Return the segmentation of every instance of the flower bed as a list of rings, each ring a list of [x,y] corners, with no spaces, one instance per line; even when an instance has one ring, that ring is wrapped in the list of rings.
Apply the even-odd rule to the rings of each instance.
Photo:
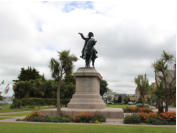
[[[27,115],[24,120],[27,121],[43,122],[68,122],[72,121],[72,119],[68,117],[64,116],[50,116],[42,114],[40,111],[34,111],[29,114],[31,115]]]
[[[124,121],[124,123],[131,124],[140,123],[144,123],[158,125],[175,125],[176,123],[176,112],[169,112],[159,113],[155,113],[149,112],[151,113],[144,113],[143,112],[139,113],[133,114],[129,116],[125,116]]]
[[[105,122],[106,120],[104,116],[103,118],[103,116],[99,114],[95,114],[86,112],[83,112],[79,114],[74,117],[73,120],[74,122],[78,122],[91,123],[96,123]]]
[[[140,107],[134,106],[136,107],[127,107],[123,109],[124,111],[124,113],[134,113],[143,112],[148,113],[153,111],[149,108],[147,107]]]
[[[103,116],[99,114],[95,114],[86,112],[83,112],[75,116],[73,119],[66,116],[50,116],[42,114],[40,111],[34,111],[29,114],[31,115],[27,115],[24,119],[26,121],[44,122],[73,122],[71,121],[76,122],[91,123],[98,123],[105,122],[106,120],[104,116],[103,118]]]
[[[165,112],[163,113],[140,113],[141,116],[143,121],[146,123],[155,124],[159,124],[157,125],[162,124],[176,124],[176,112]]]

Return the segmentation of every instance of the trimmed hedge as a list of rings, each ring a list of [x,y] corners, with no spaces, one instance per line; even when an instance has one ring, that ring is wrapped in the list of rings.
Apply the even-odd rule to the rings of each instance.
[[[57,99],[53,98],[24,98],[20,99],[14,99],[13,101],[13,105],[12,103],[11,108],[20,108],[26,106],[39,106],[52,105],[56,105],[57,101]],[[61,104],[62,106],[66,106],[68,103],[70,99],[66,99],[62,100],[61,98]]]
[[[129,116],[126,116],[124,119],[124,123],[127,124],[137,124],[142,122],[142,119],[140,114],[133,114]]]

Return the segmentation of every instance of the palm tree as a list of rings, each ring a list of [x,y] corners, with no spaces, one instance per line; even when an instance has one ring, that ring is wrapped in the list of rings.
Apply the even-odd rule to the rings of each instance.
[[[157,89],[157,91],[161,91],[165,93],[162,93],[164,98],[165,106],[165,111],[168,112],[168,106],[172,98],[173,96],[174,98],[174,93],[173,88],[176,88],[176,83],[175,85],[176,77],[176,68],[175,66],[175,70],[170,72],[169,69],[169,67],[174,60],[174,56],[170,54],[166,53],[168,52],[163,51],[160,59],[156,61],[153,65],[155,74],[155,78],[156,88],[160,88],[162,89]]]
[[[146,74],[144,75],[138,75],[137,78],[136,76],[134,80],[137,86],[137,88],[140,94],[140,98],[142,102],[143,107],[144,106],[144,102],[146,93],[148,88],[149,88],[149,82],[146,76]]]
[[[77,61],[77,57],[73,56],[75,55],[70,55],[70,51],[67,51],[65,50],[61,52],[58,52],[58,56],[59,56],[58,60],[57,60],[53,58],[51,58],[50,62],[50,66],[49,64],[52,73],[52,77],[57,81],[58,81],[57,96],[57,112],[60,116],[61,115],[61,111],[60,98],[60,90],[62,82],[62,78],[67,75],[70,75],[72,73],[73,67],[73,62]]]

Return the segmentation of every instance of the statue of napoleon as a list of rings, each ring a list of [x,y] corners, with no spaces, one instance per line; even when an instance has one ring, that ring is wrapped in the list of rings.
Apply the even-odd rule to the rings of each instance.
[[[97,54],[96,56],[97,52],[95,48],[94,49],[94,45],[95,45],[97,41],[93,38],[94,36],[95,35],[91,32],[89,32],[88,35],[87,39],[86,37],[83,37],[85,36],[81,33],[79,33],[79,34],[84,41],[85,39],[85,43],[84,46],[82,50],[82,54],[83,55],[79,56],[85,60],[85,65],[86,63],[85,67],[90,67],[90,63],[92,60],[92,65],[94,68],[94,64],[96,57],[97,59]]]

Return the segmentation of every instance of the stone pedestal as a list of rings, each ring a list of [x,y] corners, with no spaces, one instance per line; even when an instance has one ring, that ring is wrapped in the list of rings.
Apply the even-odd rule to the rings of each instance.
[[[105,108],[105,104],[103,101],[101,96],[100,95],[100,81],[102,78],[102,76],[94,69],[96,68],[79,68],[76,73],[74,73],[75,78],[76,76],[76,88],[75,93],[72,98],[68,105],[68,108],[71,109],[103,109]]]
[[[102,76],[94,69],[96,68],[79,68],[74,74],[74,75],[76,78],[76,88],[75,93],[72,97],[72,98],[68,104],[67,108],[62,108],[61,110],[63,115],[67,115],[68,116],[73,117],[76,115],[81,113],[82,112],[89,112],[95,114],[100,114],[107,118],[122,119],[123,117],[123,110],[119,108],[106,108],[106,106],[100,95],[100,81],[102,78]],[[57,115],[57,113],[56,109],[50,109],[46,110],[42,110],[41,112],[45,114],[52,115]]]

